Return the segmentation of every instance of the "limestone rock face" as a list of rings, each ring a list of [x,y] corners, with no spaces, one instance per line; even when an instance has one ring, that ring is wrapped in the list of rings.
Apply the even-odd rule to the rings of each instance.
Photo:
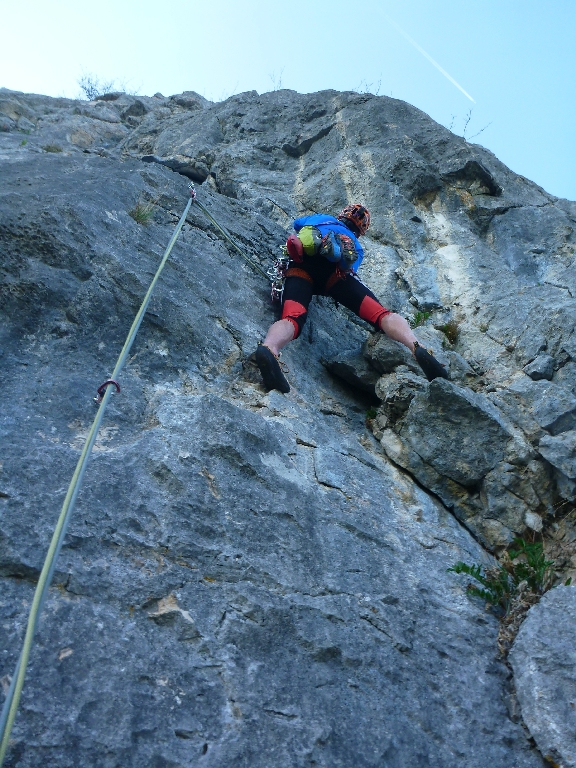
[[[542,753],[552,763],[567,768],[576,767],[576,652],[574,644],[573,628],[576,621],[576,589],[570,586],[557,588],[545,594],[540,603],[531,609],[519,632],[510,654],[510,660],[514,670],[517,694],[523,717]]]
[[[541,454],[556,470],[556,478],[563,497],[572,502],[576,501],[576,430],[571,430],[554,437],[545,434],[539,442],[539,450]]]
[[[534,380],[542,380],[540,379],[552,380],[554,372],[555,360],[551,355],[541,354],[524,368],[524,372]]]
[[[95,389],[109,376],[135,313],[186,202],[189,178],[198,184],[198,197],[252,259],[268,268],[297,213],[339,210],[346,202],[363,201],[373,212],[361,277],[389,308],[410,317],[419,338],[446,367],[452,380],[428,384],[411,357],[395,344],[373,337],[368,326],[324,296],[313,301],[305,331],[283,354],[292,388],[288,396],[264,392],[250,356],[277,314],[265,285],[194,205],[159,283],[98,438],[42,617],[7,766],[79,765],[181,767],[403,766],[543,767],[542,757],[507,713],[508,669],[495,658],[497,620],[465,596],[462,583],[446,569],[457,561],[480,562],[514,535],[539,528],[573,492],[574,372],[576,363],[574,277],[576,204],[556,199],[400,100],[353,93],[244,93],[214,104],[191,91],[167,98],[111,94],[91,103],[0,90],[0,269],[0,375],[2,380],[0,502],[0,675],[4,689],[17,659],[33,589],[63,497],[93,416]],[[553,379],[534,380],[520,370],[545,354],[554,358]],[[371,433],[365,423],[376,392],[381,401]],[[151,212],[146,226],[133,219],[138,203]]]

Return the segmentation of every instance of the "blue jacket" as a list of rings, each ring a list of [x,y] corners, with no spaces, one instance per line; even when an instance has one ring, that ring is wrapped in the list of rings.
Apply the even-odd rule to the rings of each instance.
[[[314,214],[314,215],[302,217],[295,220],[293,224],[295,231],[298,232],[305,226],[313,226],[317,228],[323,236],[332,231],[336,233],[346,235],[353,240],[358,256],[351,268],[355,274],[358,270],[364,257],[364,251],[358,239],[354,233],[340,221],[333,216],[321,214]]]

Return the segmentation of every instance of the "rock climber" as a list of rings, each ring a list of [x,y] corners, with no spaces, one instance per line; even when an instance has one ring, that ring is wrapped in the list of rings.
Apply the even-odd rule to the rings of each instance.
[[[290,235],[286,244],[290,259],[285,281],[281,319],[271,325],[264,340],[257,348],[255,358],[266,388],[288,393],[290,386],[281,368],[279,360],[280,352],[288,343],[299,336],[307,319],[308,306],[314,294],[330,296],[389,337],[405,345],[413,354],[429,381],[439,377],[448,378],[445,368],[418,342],[408,323],[404,318],[381,305],[374,294],[358,279],[357,272],[365,255],[358,238],[366,233],[370,224],[370,212],[361,204],[349,204],[336,216],[316,214],[299,218],[294,221],[295,234]]]

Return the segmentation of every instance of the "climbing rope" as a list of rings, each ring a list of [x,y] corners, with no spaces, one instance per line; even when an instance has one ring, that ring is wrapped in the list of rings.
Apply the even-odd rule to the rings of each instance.
[[[29,615],[23,646],[16,666],[0,717],[0,768],[8,748],[10,736],[20,699],[33,640],[39,619],[47,594],[84,474],[112,390],[109,385],[114,385],[119,393],[120,389],[117,379],[124,366],[150,301],[154,289],[185,221],[191,206],[194,202],[212,223],[240,254],[245,261],[267,279],[270,278],[261,267],[244,253],[225,229],[213,218],[209,212],[197,199],[194,185],[189,183],[190,197],[131,327],[112,374],[98,389],[95,401],[99,406],[97,413],[87,437],[66,495],[38,581]]]
[[[261,274],[264,278],[269,279],[269,277],[265,271],[254,261],[243,252],[230,235],[211,215],[207,209],[196,199],[196,204],[211,222],[222,234],[226,240],[230,242],[240,255],[250,266]]]
[[[190,185],[190,198],[178,223],[154,277],[133,322],[111,377],[99,387],[96,401],[99,405],[97,413],[87,437],[67,492],[36,588],[29,616],[23,645],[7,695],[0,718],[0,767],[2,766],[7,749],[23,686],[27,666],[34,636],[38,621],[51,581],[87,464],[112,390],[109,385],[115,385],[120,390],[116,380],[124,366],[150,301],[152,293],[185,221],[189,210],[196,197],[194,186]]]

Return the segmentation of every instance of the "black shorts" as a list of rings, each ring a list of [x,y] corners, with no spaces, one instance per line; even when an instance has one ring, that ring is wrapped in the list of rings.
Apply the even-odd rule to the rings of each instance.
[[[335,265],[322,257],[312,257],[299,264],[291,261],[287,273],[283,297],[282,318],[292,323],[295,329],[295,338],[299,335],[307,319],[308,307],[313,295],[325,295],[331,297],[374,326],[376,330],[380,330],[380,320],[391,312],[381,305],[374,294],[357,278],[350,274],[342,275]]]

